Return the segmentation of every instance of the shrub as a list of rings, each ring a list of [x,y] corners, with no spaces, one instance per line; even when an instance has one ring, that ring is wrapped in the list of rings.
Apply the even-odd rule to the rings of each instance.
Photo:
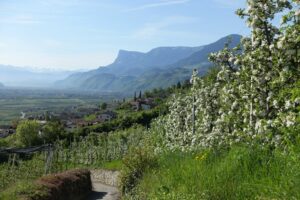
[[[123,194],[127,194],[131,192],[138,183],[139,181],[147,170],[154,168],[157,166],[157,159],[156,157],[150,149],[150,148],[135,147],[130,150],[128,154],[124,157],[123,162],[123,168],[121,171],[121,177],[120,179],[121,183],[120,184],[121,190]]]
[[[26,146],[30,146],[37,145],[41,143],[41,139],[39,135],[40,127],[40,126],[37,121],[24,120],[26,121],[22,121],[18,126],[16,131],[17,139],[17,140],[21,145]]]

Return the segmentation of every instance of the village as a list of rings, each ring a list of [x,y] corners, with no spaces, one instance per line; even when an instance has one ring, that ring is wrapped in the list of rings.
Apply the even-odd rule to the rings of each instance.
[[[108,104],[104,102],[99,105],[91,105],[87,107],[79,106],[69,106],[59,111],[44,110],[43,108],[39,108],[24,110],[20,113],[20,118],[15,120],[11,125],[0,125],[0,138],[5,138],[12,134],[16,133],[17,125],[18,121],[27,120],[34,120],[38,122],[42,127],[47,124],[48,121],[59,121],[67,132],[72,132],[77,129],[80,128],[96,125],[110,121],[118,117],[118,112],[122,111],[122,113],[138,112],[144,110],[149,110],[155,107],[156,105],[153,98],[143,98],[140,91],[139,97],[137,97],[135,92],[134,98],[128,101],[127,102],[124,98],[123,101],[115,100]]]

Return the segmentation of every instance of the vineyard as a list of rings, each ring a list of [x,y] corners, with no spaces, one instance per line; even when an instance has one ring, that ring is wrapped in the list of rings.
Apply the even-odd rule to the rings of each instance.
[[[36,152],[31,155],[25,154],[12,154],[8,157],[8,162],[0,164],[0,191],[3,191],[9,187],[14,185],[16,181],[21,182],[29,182],[41,176],[46,174],[60,172],[74,168],[100,168],[111,161],[120,160],[129,150],[130,146],[138,146],[145,133],[144,127],[134,127],[127,130],[106,134],[91,134],[87,137],[83,138],[75,139],[71,141],[58,141],[50,148],[43,152]]]

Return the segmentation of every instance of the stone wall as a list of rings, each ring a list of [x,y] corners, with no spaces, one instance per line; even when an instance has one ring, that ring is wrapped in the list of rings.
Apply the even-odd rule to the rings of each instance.
[[[118,171],[108,170],[99,169],[95,170],[91,170],[91,177],[93,181],[100,182],[107,185],[117,187],[119,183],[119,178],[120,172]]]

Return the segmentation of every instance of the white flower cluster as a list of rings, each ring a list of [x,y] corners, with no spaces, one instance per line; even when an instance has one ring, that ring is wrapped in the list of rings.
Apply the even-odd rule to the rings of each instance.
[[[247,23],[252,30],[251,37],[242,39],[242,53],[238,48],[230,49],[226,46],[224,50],[210,55],[210,60],[221,68],[214,81],[197,77],[198,72],[195,70],[191,79],[193,86],[189,94],[175,96],[169,103],[170,114],[164,118],[164,145],[172,150],[178,150],[187,151],[205,147],[215,147],[242,142],[250,143],[259,139],[263,145],[267,144],[278,145],[282,144],[283,137],[279,131],[280,127],[290,128],[295,125],[300,114],[294,110],[300,103],[300,96],[293,101],[288,96],[283,100],[279,98],[279,93],[286,84],[291,84],[298,80],[300,75],[299,68],[295,63],[300,63],[298,58],[292,55],[300,50],[296,50],[299,46],[299,26],[297,21],[286,21],[281,30],[270,23],[277,13],[289,8],[298,17],[300,11],[294,11],[290,0],[274,0],[270,1],[260,0],[248,0],[248,8],[237,12],[239,16],[247,18]]]

